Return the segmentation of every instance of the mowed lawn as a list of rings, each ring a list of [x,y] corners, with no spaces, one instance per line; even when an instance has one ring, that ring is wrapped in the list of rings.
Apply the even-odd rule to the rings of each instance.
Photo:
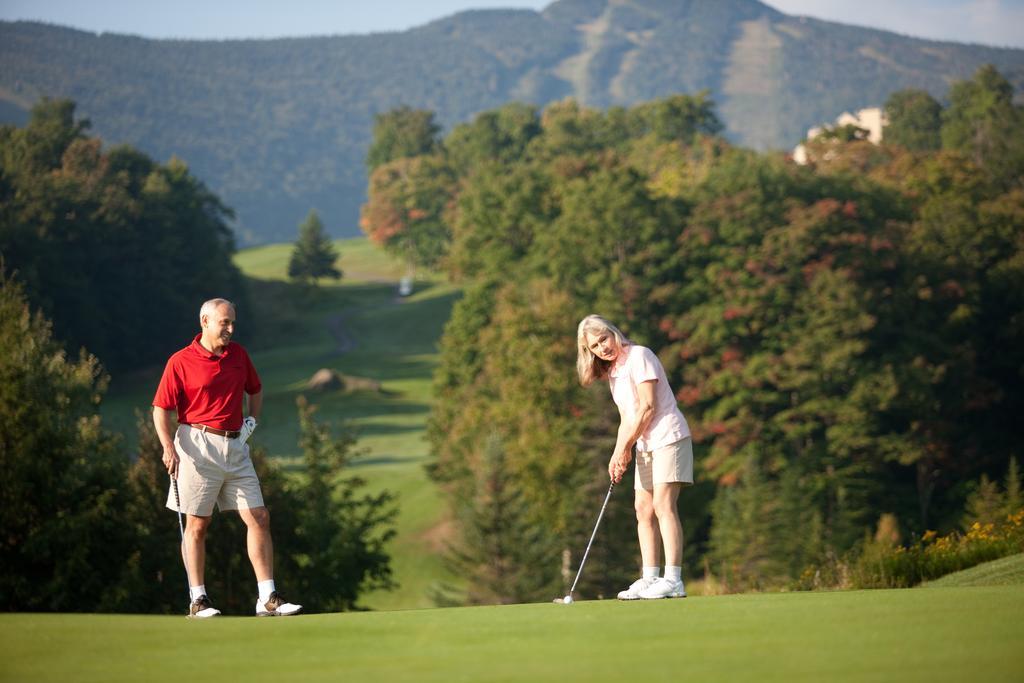
[[[437,344],[459,291],[436,276],[419,273],[412,296],[397,297],[397,284],[407,268],[363,238],[336,241],[344,277],[339,281],[324,280],[306,301],[290,300],[296,289],[286,285],[286,272],[292,244],[272,245],[241,251],[234,260],[245,275],[255,281],[251,305],[263,315],[263,331],[253,330],[249,311],[239,311],[238,339],[249,347],[264,384],[264,416],[251,441],[288,469],[299,463],[297,397],[301,395],[318,406],[317,419],[340,429],[343,423],[358,435],[357,456],[351,463],[352,472],[368,481],[368,491],[388,490],[395,494],[399,513],[396,522],[397,535],[388,546],[397,589],[363,595],[359,604],[375,609],[419,608],[433,606],[432,592],[439,582],[459,583],[445,572],[440,557],[444,507],[440,494],[423,469],[429,455],[424,433],[430,409],[432,377],[438,361]],[[162,367],[115,379],[102,409],[107,425],[123,433],[127,443],[134,443],[134,410],[148,410]],[[380,382],[381,390],[315,392],[305,386],[313,374],[323,367],[345,375]],[[199,329],[182,330],[183,347]],[[339,353],[338,331],[343,334],[347,349]],[[275,534],[289,533],[287,529],[274,529]],[[177,524],[172,514],[167,524]],[[211,533],[216,533],[216,514]]]
[[[582,601],[573,605],[547,604],[335,614],[263,619],[252,617],[191,621],[181,617],[13,614],[0,616],[0,639],[4,661],[0,681],[174,681],[196,680],[279,681],[604,681],[1020,681],[1024,667],[1024,586],[1012,586],[736,595],[653,602]]]
[[[927,583],[925,587],[936,588],[1005,585],[1024,584],[1024,554],[1018,554],[984,563],[968,569],[944,576],[936,580]]]

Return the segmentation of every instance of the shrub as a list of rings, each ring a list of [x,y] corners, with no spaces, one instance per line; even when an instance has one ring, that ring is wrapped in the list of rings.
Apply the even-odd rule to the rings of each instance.
[[[986,562],[1024,551],[1024,508],[1020,508],[999,522],[974,522],[964,534],[956,531],[941,537],[934,531],[927,531],[911,546],[905,547],[883,538],[867,538],[855,552],[845,558],[808,568],[797,582],[796,588],[805,590],[821,588],[895,588],[908,587]]]

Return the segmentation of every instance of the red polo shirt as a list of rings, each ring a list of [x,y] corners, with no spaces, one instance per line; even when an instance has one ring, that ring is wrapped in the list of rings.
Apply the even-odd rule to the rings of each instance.
[[[153,405],[168,410],[175,409],[180,424],[202,424],[218,429],[235,431],[241,428],[243,393],[256,394],[261,390],[261,381],[246,350],[236,342],[229,342],[220,356],[213,355],[200,344],[201,335],[197,335],[190,345],[172,355],[167,363],[153,401]]]

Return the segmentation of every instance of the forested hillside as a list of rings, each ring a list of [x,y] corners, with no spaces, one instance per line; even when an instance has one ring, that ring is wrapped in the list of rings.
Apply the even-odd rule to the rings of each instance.
[[[371,238],[411,260],[443,267],[465,290],[445,330],[432,417],[433,476],[448,493],[462,539],[454,558],[470,579],[470,602],[535,600],[556,591],[564,578],[551,548],[582,549],[606,476],[617,420],[605,383],[583,390],[575,383],[576,323],[597,312],[618,323],[630,338],[657,351],[693,431],[699,483],[681,496],[690,576],[706,572],[731,587],[778,588],[858,551],[866,537],[901,558],[899,539],[961,527],[985,542],[1007,523],[1019,543],[1021,493],[1013,457],[1019,450],[1024,390],[1024,108],[1012,103],[1012,86],[988,65],[950,88],[946,108],[916,89],[894,93],[885,104],[894,126],[915,148],[895,140],[879,147],[841,129],[810,143],[809,167],[731,145],[714,134],[720,124],[704,97],[677,96],[609,113],[560,102],[539,111],[515,105],[484,113],[441,139],[428,124],[410,156],[386,142],[418,119],[402,109],[380,120],[372,149],[393,148],[392,158],[377,156],[362,224]],[[585,578],[584,592],[607,593],[636,575],[631,498],[616,498],[595,555],[600,570]],[[872,568],[859,585],[910,585],[934,569],[919,566],[883,576]],[[989,483],[1008,471],[1005,502]],[[923,553],[933,568],[949,543]],[[833,573],[841,584],[858,573],[856,566]]]
[[[404,33],[245,41],[173,41],[90,33],[31,23],[0,23],[0,118],[23,125],[30,107],[42,96],[71,98],[107,143],[130,143],[162,162],[179,156],[238,215],[234,228],[240,244],[292,239],[295,225],[314,207],[334,235],[354,235],[357,209],[365,197],[365,156],[375,115],[402,104],[432,110],[445,129],[512,100],[541,105],[570,96],[589,107],[627,106],[676,93],[709,90],[732,142],[757,148],[790,148],[809,126],[832,120],[843,111],[881,104],[890,92],[913,85],[942,98],[951,80],[967,78],[982,62],[996,65],[1018,92],[1024,85],[1024,51],[918,40],[890,33],[784,15],[755,0],[632,0],[558,0],[542,12],[497,10],[465,12]]]

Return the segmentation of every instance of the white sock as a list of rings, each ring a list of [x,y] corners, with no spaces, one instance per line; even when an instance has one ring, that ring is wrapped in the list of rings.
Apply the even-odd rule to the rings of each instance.
[[[642,572],[642,577],[646,580],[652,580],[658,578],[660,573],[660,567],[656,566],[650,567],[644,566]]]
[[[258,584],[259,600],[262,602],[269,600],[270,596],[276,589],[274,579],[263,581],[259,581]]]
[[[668,564],[665,568],[665,578],[673,581],[682,582],[681,575],[682,566],[668,566]]]
[[[194,586],[190,586],[190,596],[193,601],[206,594],[205,584]]]

